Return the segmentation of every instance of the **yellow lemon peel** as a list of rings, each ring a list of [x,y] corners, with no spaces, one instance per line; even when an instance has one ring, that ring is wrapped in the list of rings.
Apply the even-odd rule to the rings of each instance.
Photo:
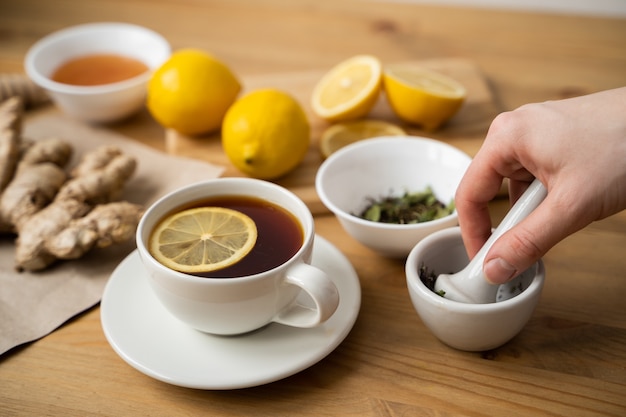
[[[435,130],[452,117],[461,107],[466,97],[466,89],[454,79],[438,73],[421,68],[406,66],[387,67],[383,74],[383,87],[388,101],[395,114],[401,119],[409,123],[422,126],[425,130]]]

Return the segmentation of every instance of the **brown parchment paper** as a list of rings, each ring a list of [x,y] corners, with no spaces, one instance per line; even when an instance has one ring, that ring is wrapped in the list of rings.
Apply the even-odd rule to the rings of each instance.
[[[36,273],[16,272],[13,267],[14,247],[14,236],[0,236],[0,355],[14,347],[40,338],[48,334],[74,316],[96,305],[100,300],[108,278],[118,264],[136,247],[134,241],[116,247],[94,250],[81,259],[59,263],[48,270]],[[59,114],[44,113],[24,122],[23,137],[35,140],[53,136],[62,138],[73,144],[75,150],[73,158],[68,167],[76,163],[85,152],[105,144],[114,144],[138,160],[137,171],[126,187],[123,199],[146,206],[171,190],[197,181],[219,177],[223,172],[223,168],[200,161],[168,155],[148,147],[104,128],[86,125]]]

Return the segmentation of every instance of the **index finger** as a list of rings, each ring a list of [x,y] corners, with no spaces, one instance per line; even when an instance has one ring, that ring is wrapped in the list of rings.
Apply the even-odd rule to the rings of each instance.
[[[504,177],[495,170],[481,164],[480,160],[473,160],[460,183],[455,196],[455,202],[462,234],[463,241],[470,259],[479,251],[490,235],[492,226],[489,210],[488,203],[495,198],[501,187]]]

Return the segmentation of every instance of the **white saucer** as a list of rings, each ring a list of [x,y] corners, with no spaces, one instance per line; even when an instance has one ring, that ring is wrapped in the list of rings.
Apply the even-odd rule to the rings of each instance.
[[[347,258],[329,242],[320,236],[316,236],[312,264],[323,270],[333,279],[340,293],[340,304],[334,315],[322,325],[311,329],[294,328],[273,323],[257,331],[242,336],[215,336],[196,331],[174,318],[160,303],[153,294],[137,252],[131,253],[114,271],[105,289],[101,303],[101,321],[105,336],[115,351],[130,365],[147,375],[170,384],[191,388],[220,390],[250,387],[272,382],[294,374],[313,365],[328,355],[345,339],[355,322],[360,308],[361,292],[358,276]]]

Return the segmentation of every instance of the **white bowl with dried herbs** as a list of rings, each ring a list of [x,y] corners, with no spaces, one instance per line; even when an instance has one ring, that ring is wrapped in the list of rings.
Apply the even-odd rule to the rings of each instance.
[[[363,140],[347,146],[330,155],[321,165],[316,176],[316,190],[323,204],[336,215],[340,223],[347,233],[362,244],[384,256],[398,258],[406,257],[412,248],[425,237],[436,231],[458,225],[458,219],[454,204],[454,194],[471,160],[469,156],[457,148],[435,139],[413,136],[390,136]]]

